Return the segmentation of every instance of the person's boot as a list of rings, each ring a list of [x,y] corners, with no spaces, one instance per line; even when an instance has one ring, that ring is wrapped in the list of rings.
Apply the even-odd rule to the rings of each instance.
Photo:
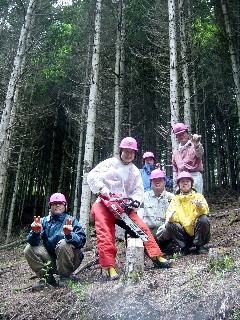
[[[170,260],[168,260],[162,257],[163,256],[160,256],[152,258],[153,263],[155,267],[160,268],[170,268],[172,265],[172,261]]]
[[[208,250],[203,246],[196,246],[196,248],[195,252],[198,254],[204,254],[208,252]]]
[[[110,280],[111,281],[119,279],[119,277],[118,273],[117,273],[115,268],[112,267],[108,269],[109,276]]]
[[[48,273],[41,278],[40,278],[38,282],[34,283],[32,287],[32,291],[38,291],[42,290],[50,285],[51,286],[56,286],[56,284],[57,284],[52,272],[52,270],[49,270]]]
[[[190,254],[191,252],[189,247],[188,246],[184,246],[186,247],[181,248],[181,256],[185,256]]]

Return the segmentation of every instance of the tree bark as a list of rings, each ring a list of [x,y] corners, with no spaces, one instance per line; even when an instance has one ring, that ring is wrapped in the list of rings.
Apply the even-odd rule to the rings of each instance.
[[[121,111],[123,103],[123,95],[124,61],[124,48],[125,26],[125,13],[124,15],[125,5],[124,0],[119,0],[118,19],[117,35],[116,44],[116,49],[115,72],[115,115],[114,138],[114,147],[113,154],[118,155],[119,150],[119,146],[121,123]]]
[[[168,0],[169,20],[169,36],[170,58],[170,97],[171,119],[171,123],[172,129],[179,120],[179,111],[178,88],[178,83],[177,60],[177,51],[176,28],[176,19],[175,4],[175,0]],[[172,149],[178,148],[177,147],[177,143],[174,135],[172,131],[171,135],[172,145]]]
[[[96,3],[95,31],[93,47],[92,62],[92,72],[90,86],[89,103],[87,121],[85,148],[83,168],[83,173],[82,192],[81,199],[80,218],[80,222],[82,226],[86,233],[88,240],[89,230],[89,214],[90,208],[91,192],[87,183],[87,175],[92,168],[94,151],[95,126],[96,118],[96,108],[98,93],[99,66],[100,46],[101,15],[101,0],[97,0]]]
[[[19,40],[17,52],[14,61],[14,65],[13,70],[11,74],[9,82],[5,101],[1,119],[0,128],[0,215],[1,219],[0,223],[2,224],[3,220],[3,206],[6,187],[7,179],[7,173],[9,164],[11,137],[11,132],[12,130],[11,125],[13,122],[16,111],[16,107],[18,102],[19,81],[24,71],[25,67],[26,54],[30,44],[31,40],[30,38],[35,19],[35,13],[38,1],[39,0],[30,0],[25,18],[25,21],[22,27]]]

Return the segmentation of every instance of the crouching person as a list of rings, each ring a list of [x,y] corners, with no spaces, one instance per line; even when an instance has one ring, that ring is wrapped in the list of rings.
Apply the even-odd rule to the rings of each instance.
[[[142,220],[146,223],[154,237],[157,241],[162,251],[165,253],[170,242],[170,237],[165,228],[164,227],[164,223],[167,209],[171,201],[175,194],[165,191],[166,181],[166,176],[164,172],[159,169],[156,169],[151,172],[150,176],[151,186],[151,190],[144,193],[144,200],[142,206],[143,208],[139,208],[138,214]]]
[[[71,273],[78,268],[83,258],[83,254],[81,250],[86,241],[86,236],[84,231],[77,219],[71,216],[66,213],[67,202],[65,196],[60,193],[55,193],[50,197],[49,204],[50,211],[48,216],[42,218],[38,217],[34,217],[34,221],[31,225],[31,230],[27,237],[28,244],[24,251],[24,255],[30,267],[36,274],[39,279],[37,283],[32,286],[32,290],[41,290],[48,285],[57,285],[56,281],[53,274],[57,272],[60,277],[59,285],[62,286],[69,283],[71,277]]]
[[[204,245],[210,241],[210,222],[208,217],[209,209],[207,202],[203,195],[195,191],[193,187],[194,180],[191,174],[188,172],[182,171],[177,178],[177,183],[178,189],[175,196],[172,200],[166,214],[166,222],[165,227],[170,236],[173,240],[181,249],[181,255],[187,255],[191,253],[190,248],[195,246],[195,253],[199,254],[208,252]]]
[[[137,141],[131,137],[126,137],[121,142],[119,146],[119,156],[107,159],[101,162],[94,168],[90,171],[87,177],[87,181],[92,192],[96,194],[100,194],[108,198],[113,194],[120,194],[124,197],[129,197],[141,203],[143,199],[144,193],[143,183],[139,169],[133,163],[138,150],[137,145]],[[100,196],[92,207],[91,212],[95,222],[100,267],[106,271],[110,280],[115,280],[119,278],[116,268],[116,259],[117,249],[115,245],[115,224],[119,225],[132,235],[131,231],[123,221],[114,216],[101,201]],[[149,240],[143,243],[147,254],[152,260],[154,264],[157,268],[167,268],[171,266],[171,261],[162,257],[162,253],[148,227],[137,214],[133,209],[128,215],[148,236]]]

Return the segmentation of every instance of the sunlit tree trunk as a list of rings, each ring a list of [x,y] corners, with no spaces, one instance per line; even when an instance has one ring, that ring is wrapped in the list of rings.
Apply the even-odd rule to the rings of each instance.
[[[79,197],[80,195],[79,190],[81,174],[83,146],[83,142],[84,126],[86,115],[86,104],[87,88],[87,84],[89,81],[89,69],[90,55],[90,51],[89,49],[88,51],[87,60],[86,64],[85,75],[85,83],[82,95],[82,103],[80,121],[80,128],[78,148],[78,153],[77,168],[75,186],[74,202],[73,211],[73,216],[76,217],[77,215],[78,208],[79,202]],[[89,44],[89,48],[90,50],[90,42]]]
[[[180,28],[180,35],[181,51],[182,69],[183,85],[184,107],[184,122],[188,127],[191,132],[192,123],[191,119],[190,98],[190,86],[189,82],[188,65],[187,47],[186,26],[186,14],[187,10],[186,5],[187,7],[186,1],[182,0],[179,0],[179,6]]]
[[[171,123],[172,129],[179,120],[179,111],[178,88],[178,83],[177,60],[177,50],[176,27],[176,19],[175,4],[175,0],[168,0],[169,22],[169,36],[170,58],[170,97],[171,119]],[[172,143],[172,147],[174,150],[177,146],[177,142],[176,142],[174,134],[172,132],[171,137]]]
[[[3,210],[3,206],[6,187],[7,179],[7,172],[9,164],[11,137],[12,126],[9,124],[13,123],[14,117],[16,112],[16,108],[18,101],[19,85],[19,81],[24,71],[25,67],[26,54],[31,41],[31,32],[34,24],[36,7],[37,7],[38,0],[30,0],[25,18],[25,21],[22,27],[19,40],[17,52],[14,61],[14,65],[13,70],[11,74],[9,82],[5,101],[1,119],[0,128],[0,212],[1,222],[2,224]]]
[[[91,193],[89,187],[87,183],[87,175],[92,168],[94,151],[95,126],[96,118],[96,108],[98,92],[99,65],[100,46],[101,12],[101,0],[97,0],[96,3],[95,31],[94,38],[92,60],[92,72],[90,86],[89,101],[87,123],[84,158],[83,169],[83,173],[82,192],[81,199],[80,218],[80,222],[86,233],[88,240],[89,230],[89,215],[90,207]]]
[[[125,26],[125,18],[124,14],[125,6],[124,0],[119,0],[118,19],[117,35],[116,46],[116,50],[115,73],[115,115],[114,138],[114,155],[118,155],[118,149],[120,136],[121,132],[120,133],[121,127],[121,113],[123,102],[123,92],[124,70],[124,48]]]

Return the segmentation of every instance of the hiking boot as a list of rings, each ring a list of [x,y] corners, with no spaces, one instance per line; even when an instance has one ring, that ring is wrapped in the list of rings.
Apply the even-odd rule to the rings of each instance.
[[[155,267],[158,268],[170,268],[172,265],[172,261],[170,260],[168,260],[160,256],[158,257],[152,258],[152,260],[154,264]]]
[[[196,248],[195,252],[198,254],[204,254],[208,252],[208,250],[203,246],[196,246]]]
[[[181,256],[186,256],[190,254],[191,252],[189,247],[185,246],[186,247],[181,248]]]
[[[53,271],[49,271],[49,274],[46,275],[39,279],[39,281],[32,286],[32,291],[38,291],[42,290],[47,287],[52,286],[56,286],[57,284],[52,272]]]
[[[67,287],[72,280],[70,277],[66,276],[60,276],[59,283],[58,282],[59,287]]]
[[[109,277],[110,277],[110,281],[116,280],[120,278],[119,277],[118,273],[117,273],[115,268],[112,267],[108,269]]]

